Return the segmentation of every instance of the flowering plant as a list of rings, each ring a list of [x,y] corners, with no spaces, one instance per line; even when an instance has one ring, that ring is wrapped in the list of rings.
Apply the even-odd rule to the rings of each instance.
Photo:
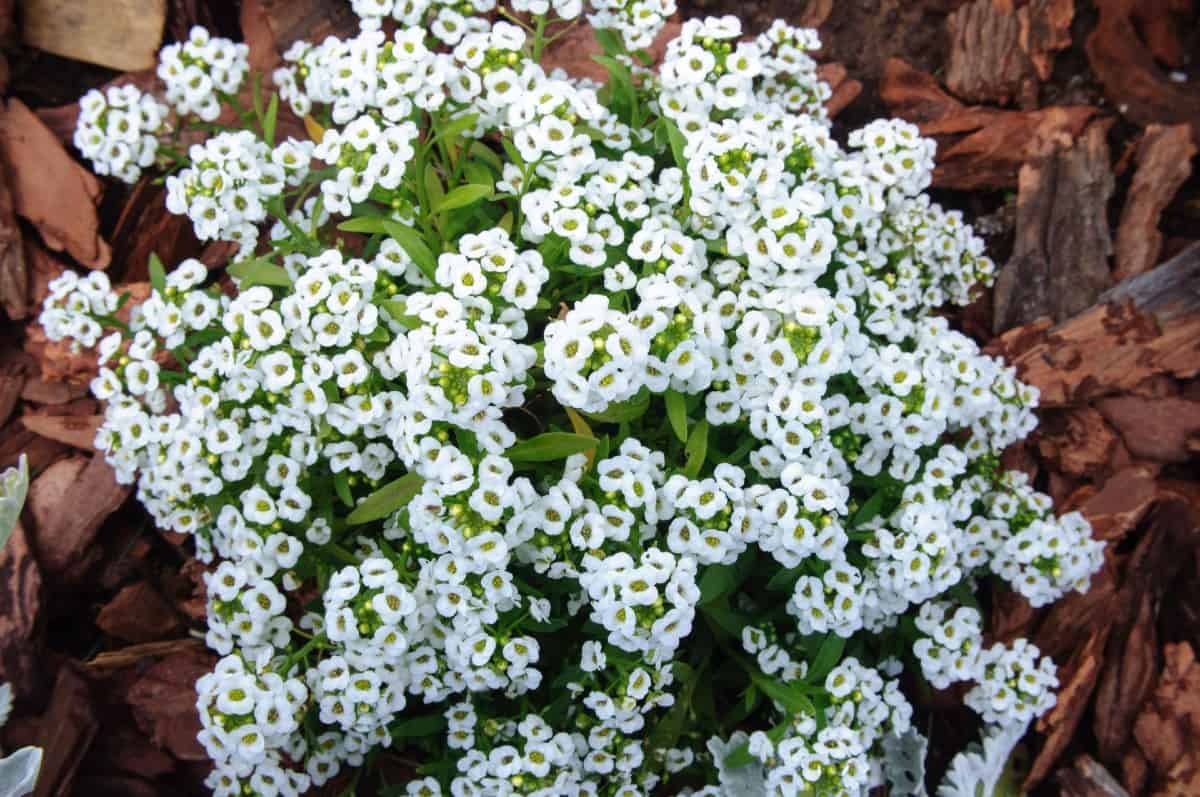
[[[990,724],[1019,729],[1054,703],[1054,664],[1026,641],[985,646],[977,590],[999,580],[1039,606],[1087,586],[1102,557],[1081,515],[1054,516],[1049,498],[998,466],[998,453],[1033,429],[1036,392],[934,312],[966,301],[995,271],[963,217],[928,200],[933,147],[905,122],[877,121],[836,143],[822,105],[830,90],[816,77],[815,34],[780,23],[749,39],[734,17],[687,21],[656,72],[645,49],[674,10],[672,0],[588,0],[610,80],[601,85],[540,66],[544,46],[584,13],[580,0],[353,1],[364,27],[356,38],[292,46],[272,80],[279,93],[244,110],[235,99],[248,74],[245,47],[197,32],[162,52],[162,98],[126,88],[85,96],[76,142],[100,172],[131,180],[156,163],[165,168],[168,209],[191,218],[199,239],[238,242],[231,283],[217,286],[202,263],[151,264],[153,292],[123,323],[115,315],[125,302],[99,273],[57,279],[41,316],[49,337],[97,347],[100,369],[92,390],[109,404],[96,444],[162,527],[191,534],[208,575],[209,643],[223,658],[196,686],[214,795],[297,795],[352,767],[357,778],[385,747],[423,749],[412,780],[388,793],[418,795],[862,794],[880,782],[922,793],[890,750],[922,749],[900,673],[939,688],[971,681],[964,700]],[[306,118],[309,139],[276,140],[280,103]],[[171,148],[185,128],[216,132],[184,154]],[[240,124],[213,125],[229,105]]]

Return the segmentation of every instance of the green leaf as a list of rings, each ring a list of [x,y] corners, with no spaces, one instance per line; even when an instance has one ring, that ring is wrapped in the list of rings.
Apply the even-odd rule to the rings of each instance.
[[[604,411],[592,413],[582,413],[589,419],[599,423],[624,423],[631,422],[640,418],[646,413],[650,403],[650,395],[648,391],[642,391],[633,398],[626,401],[612,404]]]
[[[471,205],[490,195],[493,190],[493,186],[472,183],[460,186],[445,194],[441,201],[434,203],[432,213],[439,213]]]
[[[513,462],[546,462],[564,459],[574,454],[588,452],[595,448],[599,442],[594,438],[572,433],[556,432],[548,432],[518,443],[507,450],[504,455]]]
[[[279,107],[279,96],[277,93],[272,95],[271,99],[268,106],[263,124],[264,136],[267,143],[273,146],[275,143],[277,122]]]
[[[681,392],[669,387],[664,395],[668,420],[680,443],[687,443],[688,439],[687,432],[687,417],[686,398]]]
[[[341,231],[354,233],[373,234],[386,233],[385,223],[389,220],[384,216],[380,215],[371,215],[353,218],[339,224],[337,229]]]
[[[767,583],[766,588],[770,591],[775,591],[792,592],[802,572],[799,568],[794,569],[783,569],[777,572]]]
[[[354,507],[354,501],[349,484],[349,474],[346,470],[341,472],[334,474],[334,483],[335,491],[340,500],[348,507]]]
[[[878,490],[864,503],[854,515],[850,522],[850,528],[857,528],[869,522],[879,515],[882,508],[885,496],[883,490]]]
[[[388,730],[393,737],[400,738],[417,738],[429,736],[440,733],[446,726],[445,717],[441,714],[432,714],[404,719],[390,726]]]
[[[847,639],[830,632],[825,637],[816,656],[810,665],[806,679],[813,683],[821,683],[840,661],[846,645]]]
[[[614,56],[625,52],[625,48],[622,40],[612,29],[604,28],[596,28],[594,32],[595,37],[600,44],[605,54],[610,56]]]
[[[383,220],[384,231],[399,244],[427,278],[435,282],[437,263],[435,256],[418,232],[413,228],[392,220]]]
[[[160,294],[165,293],[166,289],[166,274],[164,266],[157,254],[152,252],[149,256],[148,261],[149,278],[152,288]]]
[[[740,638],[743,628],[750,624],[750,618],[740,614],[724,605],[717,604],[704,605],[701,610],[719,629],[728,635],[738,639],[740,645]]]
[[[419,318],[407,314],[406,304],[403,298],[396,298],[376,302],[378,306],[386,312],[391,319],[401,324],[409,329],[416,329],[424,324]]]
[[[677,166],[686,173],[687,169],[687,161],[684,155],[684,151],[686,146],[686,139],[675,123],[671,119],[663,117],[662,122],[667,132],[668,140],[675,162]]]
[[[698,477],[703,467],[707,455],[709,426],[707,420],[701,420],[693,429],[686,445],[687,463],[683,472],[690,480]]]
[[[282,287],[288,287],[292,286],[292,280],[284,268],[269,262],[266,258],[259,257],[241,261],[232,265],[228,269],[229,275],[240,280],[242,288],[259,285]]]
[[[425,171],[424,180],[429,203],[431,207],[436,207],[442,200],[445,195],[445,190],[443,186],[439,175],[433,164],[429,164]]]
[[[749,743],[747,742],[734,749],[724,760],[724,766],[729,769],[734,769],[758,763],[757,759],[749,753]],[[790,723],[784,722],[771,729],[766,733],[773,743],[778,743],[786,737],[790,728]]]
[[[28,460],[25,454],[21,454],[16,466],[8,468],[0,476],[0,550],[3,549],[15,528],[26,500],[29,486]]]
[[[503,169],[503,162],[497,153],[481,141],[476,141],[472,143],[469,151],[473,156],[483,161],[493,168],[497,173],[501,173]],[[513,161],[519,165],[520,161]]]
[[[347,522],[353,525],[363,524],[388,517],[406,505],[422,488],[424,481],[417,473],[410,473],[383,486],[359,503],[347,518]]]
[[[445,140],[452,140],[460,135],[467,130],[474,128],[479,119],[479,114],[468,114],[452,119],[439,127],[436,132],[438,137]]]
[[[717,565],[710,565],[705,571],[700,581],[700,595],[699,604],[704,605],[728,593],[734,586],[734,571],[733,566]]]

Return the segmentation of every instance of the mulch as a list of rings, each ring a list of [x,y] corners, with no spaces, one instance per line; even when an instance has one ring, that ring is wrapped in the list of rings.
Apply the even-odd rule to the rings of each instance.
[[[1006,465],[1026,471],[1062,510],[1080,509],[1107,543],[1106,564],[1089,593],[1037,611],[1012,594],[991,595],[991,638],[1029,637],[1059,663],[1060,699],[1026,743],[1028,791],[1072,796],[1200,795],[1200,351],[1200,75],[1200,7],[1186,0],[688,0],[683,14],[738,13],[754,31],[778,16],[821,29],[823,73],[836,88],[831,108],[838,134],[884,113],[909,119],[939,143],[934,197],[977,221],[1002,269],[996,286],[953,320],[1042,391],[1041,427],[1007,454]],[[215,659],[205,648],[203,570],[182,537],[157,530],[90,445],[103,410],[85,388],[95,366],[40,333],[35,319],[48,282],[65,269],[104,269],[115,282],[144,292],[150,251],[169,263],[196,256],[216,269],[229,257],[229,247],[197,243],[184,220],[165,213],[162,188],[147,179],[132,188],[99,181],[76,161],[69,144],[79,94],[110,80],[149,80],[48,52],[54,41],[22,41],[40,2],[0,4],[0,469],[26,454],[35,477],[21,525],[0,557],[0,679],[13,683],[19,701],[0,742],[6,750],[34,742],[48,749],[37,795],[146,797],[201,794],[207,761],[196,740],[193,682]],[[165,39],[179,38],[196,22],[251,43],[256,66],[269,68],[291,41],[344,29],[353,23],[339,0],[124,0],[162,14]],[[585,32],[550,55],[559,65],[586,73],[591,40]],[[963,738],[939,738],[935,724],[934,749],[962,746]],[[74,0],[102,16],[108,0]]]

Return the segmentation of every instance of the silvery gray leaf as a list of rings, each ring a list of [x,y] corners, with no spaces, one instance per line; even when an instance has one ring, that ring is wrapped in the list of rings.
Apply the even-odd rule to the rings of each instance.
[[[882,744],[884,751],[883,772],[891,787],[890,794],[894,797],[928,797],[925,785],[925,762],[929,739],[911,727],[903,736],[889,734],[884,737]]]
[[[36,747],[25,747],[0,760],[0,797],[24,797],[34,791],[42,762],[43,750]]]
[[[724,762],[729,755],[748,740],[748,736],[743,732],[739,731],[734,733],[726,743],[715,737],[709,740],[707,747],[713,758],[718,770],[719,780],[723,795],[727,797],[767,797],[762,765],[757,762],[734,769],[727,768]]]
[[[992,797],[997,785],[1004,773],[1013,750],[1025,734],[1029,723],[1008,725],[994,725],[986,728],[981,744],[974,743],[954,757],[937,793],[939,797]]]
[[[27,496],[29,481],[28,466],[26,456],[22,454],[17,466],[10,468],[0,475],[0,550],[6,544],[14,529]]]

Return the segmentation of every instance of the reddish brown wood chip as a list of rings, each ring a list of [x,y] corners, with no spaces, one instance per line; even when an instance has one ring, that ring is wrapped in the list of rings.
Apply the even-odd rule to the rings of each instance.
[[[1189,123],[1194,137],[1200,139],[1200,93],[1192,86],[1172,82],[1155,62],[1154,57],[1138,36],[1131,14],[1141,0],[1097,0],[1101,19],[1086,41],[1086,51],[1092,70],[1103,85],[1107,96],[1122,114],[1141,125]]]
[[[1051,78],[1055,59],[1054,54],[1069,47],[1071,43],[1071,27],[1075,14],[1075,0],[1034,0],[1018,10],[1021,46],[1029,57],[1039,79],[1045,82]]]
[[[1129,794],[1105,767],[1086,754],[1077,757],[1071,768],[1063,768],[1056,773],[1056,779],[1062,790],[1062,797],[1129,797]]]
[[[1106,664],[1097,690],[1093,727],[1101,760],[1112,761],[1118,758],[1131,733],[1133,721],[1140,711],[1143,701],[1152,688],[1157,674],[1157,636],[1154,622],[1155,602],[1148,590],[1138,593],[1126,593],[1123,598],[1135,607],[1127,632],[1121,633],[1124,629],[1115,630],[1109,638],[1105,656]]]
[[[1160,216],[1191,173],[1191,159],[1198,153],[1191,129],[1188,125],[1149,125],[1137,151],[1138,166],[1123,209],[1117,233],[1114,278],[1119,280],[1145,272],[1156,265],[1162,249],[1163,235],[1158,228]]]
[[[181,628],[180,620],[169,603],[147,581],[139,581],[124,588],[102,609],[96,619],[96,626],[109,635],[128,642],[141,643],[163,639],[175,635]]]
[[[972,0],[947,17],[946,24],[950,45],[945,74],[946,85],[957,97],[970,102],[991,102],[1004,105],[1023,94],[1036,96],[1036,83],[1033,64],[1020,43],[1021,24],[1012,0]]]
[[[1100,400],[1096,404],[1097,408],[1120,433],[1132,454],[1141,458],[1163,463],[1183,463],[1192,457],[1200,438],[1200,402],[1177,398],[1148,399],[1137,396],[1119,396]]]
[[[1008,111],[991,108],[965,106],[941,89],[931,75],[915,69],[900,59],[892,58],[887,62],[880,88],[881,97],[894,114],[918,125],[923,135],[934,137],[939,146],[933,180],[936,186],[969,190],[988,188],[1010,188],[1016,186],[1019,169],[1032,155],[1035,142],[1063,135],[1069,139],[1077,138],[1099,110],[1088,106],[1051,107],[1035,111]]]
[[[8,169],[0,157],[0,306],[10,319],[22,319],[28,314],[29,296],[29,276],[25,260],[22,236],[16,220],[13,195],[9,187]]]
[[[1090,407],[1074,407],[1064,411],[1044,413],[1036,435],[1037,449],[1041,456],[1055,469],[1075,478],[1091,477],[1111,466],[1121,444],[1121,439],[1098,411]]]
[[[1092,525],[1093,535],[1101,540],[1117,540],[1133,529],[1157,498],[1158,492],[1156,481],[1157,469],[1146,465],[1135,465],[1121,469],[1105,482],[1099,490],[1078,507]]]
[[[547,48],[540,62],[547,72],[557,68],[562,68],[573,77],[590,79],[601,82],[608,81],[606,67],[593,60],[593,56],[603,55],[603,50],[591,25],[584,23],[575,26]],[[665,54],[667,43],[678,36],[681,26],[679,18],[672,18],[666,25],[648,49],[657,65]]]
[[[57,251],[65,250],[82,264],[94,268],[105,268],[111,260],[109,247],[99,235],[99,222],[96,208],[101,192],[100,181],[72,159],[54,135],[21,101],[14,98],[9,100],[0,117],[0,151],[9,166],[14,203],[17,214],[29,220],[38,230],[48,247]]]
[[[0,554],[0,630],[0,681],[11,683],[18,695],[29,694],[41,677],[42,662],[35,640],[38,616],[41,609],[42,576],[41,571],[30,547],[27,534],[22,524],[18,522],[8,542]]]
[[[278,66],[282,61],[269,15],[264,8],[263,0],[242,0],[240,11],[240,25],[244,40],[250,48],[249,63],[255,71],[268,72]]]
[[[1040,137],[1032,144],[1034,157],[1019,170],[1016,241],[1013,256],[998,274],[994,295],[994,326],[996,333],[1048,316],[1059,322],[1089,307],[1110,283],[1109,258],[1111,250],[1106,208],[1114,188],[1106,138],[1111,122],[1099,122],[1090,124],[1080,140],[1058,131]]]
[[[1200,666],[1196,661],[1194,651],[1187,642],[1175,644],[1169,643],[1163,648],[1164,664],[1161,677],[1152,695],[1137,718],[1133,734],[1155,773],[1167,774],[1167,780],[1174,779],[1187,773],[1175,771],[1177,766],[1185,757],[1194,760],[1200,749]]]
[[[208,758],[203,748],[195,738],[201,727],[195,708],[196,697],[195,682],[212,668],[215,657],[204,652],[184,651],[169,655],[149,669],[129,690],[127,698],[139,728],[151,736],[154,743],[180,761],[204,761]]]
[[[144,69],[155,65],[166,19],[166,0],[23,0],[23,35],[26,42],[37,48],[73,59],[99,64],[117,70]]]
[[[1179,379],[1190,379],[1200,373],[1200,295],[1194,288],[1200,278],[1200,245],[1194,245],[1158,268],[1122,283],[1103,295],[1097,305],[1053,329],[1048,322],[1039,322],[1012,330],[989,343],[987,350],[1016,365],[1020,378],[1040,389],[1042,406],[1064,406],[1130,390],[1157,374],[1166,374]]]
[[[72,788],[77,770],[100,728],[86,680],[76,671],[73,662],[60,668],[49,706],[42,720],[42,738],[38,741],[45,751],[35,797],[64,797],[73,793]]]
[[[41,565],[48,573],[61,573],[79,559],[94,539],[103,521],[122,504],[131,492],[131,486],[117,484],[113,470],[100,456],[90,458],[76,457],[56,463],[38,476],[30,486],[28,503],[36,522],[36,545]]]
[[[1069,744],[1085,712],[1098,679],[1103,660],[1102,656],[1109,632],[1109,628],[1101,628],[1094,633],[1083,647],[1060,669],[1058,674],[1061,685],[1058,691],[1056,704],[1050,712],[1038,720],[1036,728],[1046,739],[1025,780],[1024,788],[1027,792],[1041,782],[1050,772],[1055,762]]]
[[[66,444],[80,450],[93,451],[96,431],[103,422],[103,416],[98,415],[78,416],[62,415],[58,416],[42,415],[26,415],[21,418],[22,425],[37,434]]]

